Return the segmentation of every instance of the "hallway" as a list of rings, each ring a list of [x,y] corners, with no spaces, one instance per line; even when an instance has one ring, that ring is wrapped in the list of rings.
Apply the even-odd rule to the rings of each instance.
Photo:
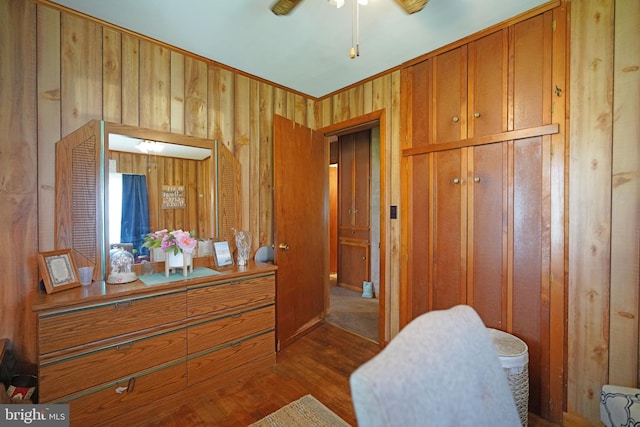
[[[331,324],[350,331],[356,334],[379,343],[379,300],[376,298],[363,298],[360,293],[344,288],[336,286],[335,276],[331,276],[330,301],[330,305],[326,321]]]

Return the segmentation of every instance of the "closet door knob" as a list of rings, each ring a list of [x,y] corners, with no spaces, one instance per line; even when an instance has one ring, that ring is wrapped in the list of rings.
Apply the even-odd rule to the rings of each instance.
[[[457,123],[459,121],[459,117],[458,116],[454,116],[452,120],[453,120],[454,123]]]
[[[455,178],[452,180],[453,184],[459,184],[460,181],[459,178]]]
[[[479,177],[475,177],[474,180],[474,182],[479,183],[481,180],[481,178]]]
[[[480,117],[480,113],[479,112],[475,112],[474,115],[475,118],[479,118]]]

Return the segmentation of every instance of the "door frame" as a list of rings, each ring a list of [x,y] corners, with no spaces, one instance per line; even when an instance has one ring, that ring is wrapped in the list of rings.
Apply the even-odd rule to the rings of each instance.
[[[316,131],[324,135],[324,141],[328,153],[331,136],[350,134],[362,130],[378,127],[380,131],[380,205],[380,222],[379,275],[380,279],[379,288],[379,308],[378,341],[379,345],[382,349],[389,341],[389,323],[390,315],[387,311],[386,272],[386,262],[387,258],[386,249],[386,240],[390,223],[386,214],[388,210],[387,191],[388,182],[387,177],[388,172],[387,168],[386,149],[387,132],[386,121],[386,109],[381,109],[376,111],[320,128]],[[326,271],[325,294],[325,311],[329,304],[329,271]],[[328,260],[330,250],[329,239],[327,239],[326,255]],[[329,228],[329,218],[327,215],[326,221],[327,233]],[[327,206],[330,201],[326,200]]]

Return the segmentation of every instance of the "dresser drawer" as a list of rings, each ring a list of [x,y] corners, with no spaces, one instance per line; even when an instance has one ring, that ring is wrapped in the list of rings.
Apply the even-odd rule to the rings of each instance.
[[[369,242],[370,238],[370,229],[340,228],[338,234],[338,238],[346,240],[351,240],[364,241]]]
[[[272,331],[246,340],[228,345],[220,349],[195,357],[190,357],[187,363],[188,379],[189,385],[215,377],[226,373],[236,368],[242,370],[242,366],[250,364],[256,360],[275,355],[275,332]]]
[[[38,325],[39,349],[41,354],[47,353],[109,338],[119,335],[126,334],[177,321],[184,320],[186,308],[186,296],[185,291],[157,296],[134,298],[78,309],[71,309],[66,311],[40,314]]]
[[[274,328],[275,324],[275,305],[270,306],[238,313],[219,318],[193,325],[188,327],[188,354],[192,354],[223,345],[230,342],[239,340],[245,337]]]
[[[58,398],[122,378],[144,370],[176,360],[186,358],[186,329],[182,329],[115,345],[90,352],[79,357],[73,357],[41,364],[39,368],[39,394],[40,402],[48,402]]]
[[[144,406],[178,392],[182,392],[186,386],[186,364],[182,362],[144,375],[132,376],[98,391],[76,398],[67,402],[61,400],[57,403],[70,403],[70,419],[73,426],[98,425],[112,425],[107,419],[129,412],[134,416],[137,408]]]
[[[254,278],[210,285],[194,288],[188,290],[187,305],[187,313],[188,317],[192,317],[220,311],[228,310],[247,305],[252,305],[267,304],[274,301],[275,295],[275,275]]]

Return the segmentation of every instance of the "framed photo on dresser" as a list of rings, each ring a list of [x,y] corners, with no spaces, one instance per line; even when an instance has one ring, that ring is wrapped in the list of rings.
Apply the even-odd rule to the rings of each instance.
[[[230,250],[229,245],[227,241],[222,241],[213,243],[214,249],[214,255],[216,266],[219,267],[233,265],[233,257]]]
[[[40,275],[44,283],[46,292],[51,293],[80,286],[80,281],[77,267],[72,256],[71,250],[66,249],[64,250],[59,250],[39,253],[38,256]]]

